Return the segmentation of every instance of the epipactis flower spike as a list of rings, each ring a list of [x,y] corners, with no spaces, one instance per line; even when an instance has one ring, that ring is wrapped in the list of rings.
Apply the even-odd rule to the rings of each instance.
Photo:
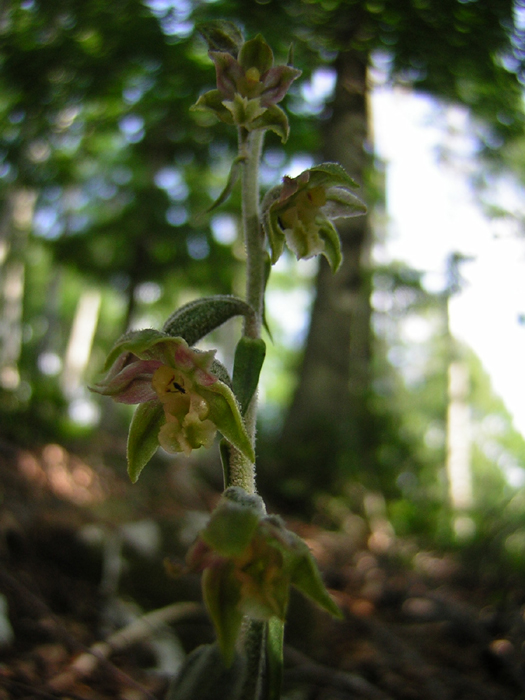
[[[128,470],[132,481],[136,481],[140,473],[159,445],[171,453],[182,452],[187,455],[202,446],[210,447],[218,430],[225,438],[250,460],[254,460],[253,448],[242,419],[237,402],[229,386],[218,378],[217,362],[214,351],[202,352],[188,346],[184,339],[151,329],[129,332],[118,341],[108,357],[106,378],[91,388],[95,392],[110,396],[117,402],[139,405],[132,420],[128,440]]]
[[[208,524],[188,553],[187,562],[190,570],[203,571],[203,596],[215,626],[219,643],[226,660],[231,659],[240,629],[240,617],[245,614],[252,619],[266,621],[276,618],[285,621],[291,586],[295,586],[332,615],[341,616],[340,611],[325,589],[314,559],[305,543],[297,535],[287,530],[280,518],[266,515],[262,500],[257,496],[250,495],[238,487],[230,487],[224,493]]]
[[[294,178],[284,176],[282,185],[271,189],[266,195],[262,204],[263,224],[269,243],[272,263],[277,262],[286,244],[298,259],[307,259],[320,254],[324,255],[335,273],[342,260],[340,238],[332,222],[333,219],[363,215],[366,211],[366,206],[351,192],[359,186],[338,163],[325,163],[309,169]]]

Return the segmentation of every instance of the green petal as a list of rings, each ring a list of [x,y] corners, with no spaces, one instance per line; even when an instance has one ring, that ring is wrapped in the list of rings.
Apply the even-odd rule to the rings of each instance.
[[[218,429],[226,439],[240,451],[249,461],[254,462],[255,456],[251,441],[247,433],[236,401],[232,391],[223,383],[218,381],[208,388],[199,387],[198,392],[207,402],[209,407],[209,413],[207,417],[214,422]]]
[[[326,192],[327,201],[323,209],[323,211],[329,219],[345,218],[362,215],[367,212],[367,208],[365,204],[345,188],[339,187],[329,187]]]
[[[338,232],[333,225],[328,219],[325,218],[319,222],[319,234],[325,245],[322,253],[327,259],[334,273],[335,273],[342,263],[342,259],[341,244]]]
[[[250,542],[258,526],[262,514],[260,506],[255,505],[245,505],[223,498],[213,513],[206,527],[201,533],[201,538],[213,549],[222,556],[226,557],[239,556],[243,554]]]
[[[273,66],[273,52],[260,33],[257,36],[252,39],[245,42],[240,50],[238,58],[239,63],[245,71],[253,67],[257,68],[261,75],[265,73]]]
[[[288,119],[284,111],[279,107],[275,105],[270,105],[265,109],[264,113],[253,120],[250,126],[250,130],[261,129],[265,129],[273,131],[281,137],[282,144],[287,141],[289,133],[289,124]]]
[[[260,98],[254,98],[250,99],[243,97],[237,92],[232,101],[224,101],[224,106],[231,114],[232,121],[235,125],[242,126],[250,130],[254,128],[253,124],[257,122],[267,110],[265,107],[261,107]]]
[[[212,112],[218,119],[228,124],[232,125],[233,121],[231,113],[223,104],[224,96],[218,89],[214,89],[202,94],[194,105],[190,108],[192,111],[201,110]]]
[[[123,335],[112,348],[105,362],[104,371],[108,370],[122,353],[130,352],[145,360],[144,354],[151,346],[162,340],[166,340],[166,334],[154,329],[144,329],[137,331],[131,331]]]
[[[291,554],[292,566],[291,582],[303,593],[312,599],[315,603],[335,617],[342,618],[342,612],[332,599],[325,587],[316,563],[306,544],[297,537],[297,551]]]
[[[274,264],[278,261],[283,251],[285,243],[285,235],[279,223],[278,213],[274,211],[268,210],[264,215],[263,219],[264,223],[264,228],[269,242],[271,257],[271,263]]]
[[[137,481],[143,468],[149,461],[159,446],[158,433],[165,420],[163,408],[159,401],[149,401],[138,406],[134,413],[129,430],[127,449],[128,473],[133,484]]]
[[[269,243],[271,254],[270,260],[271,264],[275,264],[282,253],[284,246],[285,239],[284,234],[278,220],[278,214],[275,210],[282,192],[282,184],[270,189],[264,196],[261,206],[263,228]]]
[[[310,175],[310,179],[309,186],[313,187],[321,185],[328,187],[337,186],[342,186],[352,189],[359,188],[359,184],[351,178],[342,166],[337,163],[327,162],[313,167],[309,169]]]
[[[210,51],[217,51],[226,52],[236,57],[240,48],[244,42],[244,38],[241,32],[235,24],[229,21],[223,20],[213,20],[206,22],[197,24],[196,28],[206,42]]]
[[[208,214],[227,200],[232,192],[240,174],[242,164],[246,161],[246,157],[242,156],[238,156],[233,161],[230,170],[227,182],[223,190],[219,196],[207,210]]]
[[[205,569],[202,578],[202,587],[204,601],[215,628],[218,642],[226,665],[230,666],[234,658],[236,642],[241,629],[243,615],[238,606],[240,599],[239,585],[233,574],[233,564],[229,561],[222,564]]]

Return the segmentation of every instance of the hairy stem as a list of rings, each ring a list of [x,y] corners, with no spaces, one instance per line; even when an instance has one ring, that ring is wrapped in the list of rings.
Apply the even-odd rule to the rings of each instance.
[[[259,338],[261,329],[263,312],[264,284],[264,239],[261,226],[259,207],[259,166],[264,135],[264,130],[258,130],[251,132],[241,129],[239,135],[239,154],[245,158],[242,174],[242,210],[243,228],[247,259],[246,276],[246,300],[252,307],[257,315],[255,323],[246,323],[244,331],[245,335],[254,338]]]
[[[260,220],[259,203],[259,166],[264,136],[264,130],[249,132],[242,128],[239,131],[239,154],[243,159],[242,182],[242,215],[244,239],[246,251],[246,300],[255,311],[255,318],[246,320],[243,332],[245,336],[256,339],[260,337],[264,306],[265,276],[264,237]],[[242,700],[256,700],[260,697],[264,663],[264,644],[266,625],[259,621],[245,620],[246,625],[243,645],[248,663],[247,678],[241,695]],[[233,447],[230,447],[229,474],[229,485],[239,485],[249,493],[256,493],[255,466]],[[257,413],[257,393],[255,393],[244,416],[246,428],[255,448],[256,417]]]
[[[246,300],[255,311],[254,319],[245,321],[244,335],[253,338],[260,337],[263,316],[265,275],[264,264],[264,239],[260,220],[259,205],[259,165],[264,135],[264,131],[260,130],[249,132],[243,128],[239,128],[239,155],[243,158],[242,179],[242,216],[244,239],[246,251]],[[255,467],[234,447],[230,448],[229,482],[227,486],[240,486],[250,493],[256,493],[255,476]],[[255,436],[257,405],[257,398],[255,394],[245,415],[245,425],[254,446]]]

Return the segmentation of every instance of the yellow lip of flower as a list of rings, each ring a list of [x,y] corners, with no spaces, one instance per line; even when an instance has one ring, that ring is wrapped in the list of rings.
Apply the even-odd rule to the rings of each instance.
[[[152,378],[152,385],[164,409],[167,421],[173,416],[183,420],[184,416],[190,413],[203,421],[209,413],[209,406],[205,399],[196,392],[193,382],[185,374],[170,367],[163,365],[157,369]]]
[[[177,394],[184,395],[188,394],[191,389],[190,383],[187,377],[170,367],[163,365],[156,370],[152,378],[152,385],[161,402],[169,401],[170,395]]]

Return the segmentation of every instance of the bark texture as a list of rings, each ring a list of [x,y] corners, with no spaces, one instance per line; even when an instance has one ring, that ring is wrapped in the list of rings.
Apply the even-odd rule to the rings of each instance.
[[[342,239],[343,263],[337,274],[333,275],[325,259],[321,259],[316,286],[316,295],[297,388],[283,428],[280,453],[286,462],[285,472],[299,478],[306,487],[330,486],[346,473],[351,473],[355,465],[362,467],[367,460],[367,398],[370,376],[370,300],[369,265],[371,238],[368,215],[335,222]],[[340,52],[336,66],[337,82],[331,117],[325,130],[323,160],[340,162],[352,177],[360,183],[364,183],[369,160],[369,132],[366,54],[350,51]]]

